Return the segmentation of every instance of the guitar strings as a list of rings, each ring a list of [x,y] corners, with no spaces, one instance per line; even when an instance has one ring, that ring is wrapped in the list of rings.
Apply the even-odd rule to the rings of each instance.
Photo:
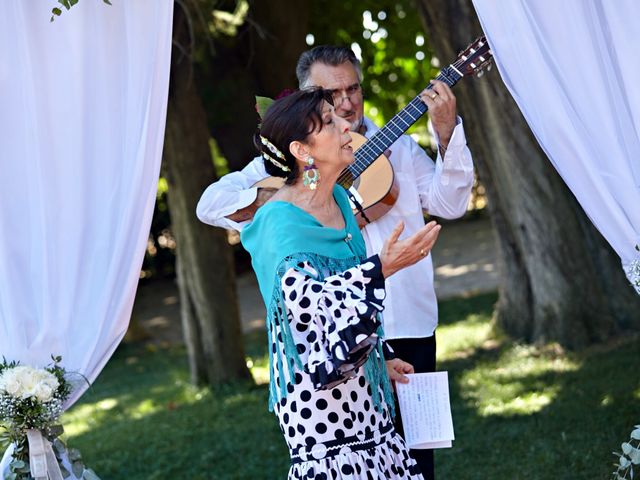
[[[383,152],[385,144],[381,137],[386,137],[390,145],[394,142],[414,123],[428,110],[427,106],[421,101],[419,96],[416,96],[382,128],[357,150],[355,160],[338,178],[337,183],[345,183],[351,178],[359,176],[370,164],[370,159],[379,157]],[[460,59],[449,66],[455,67],[457,79],[452,83],[449,82],[447,77],[440,73],[435,79],[443,81],[451,87],[464,76],[457,73],[462,65],[470,61],[468,57],[466,60]],[[415,117],[409,113],[409,107],[414,108],[419,114]],[[480,56],[485,53],[482,48],[474,52],[473,56]],[[411,119],[411,123],[404,119],[404,113]],[[405,124],[406,129],[396,123],[400,121]],[[432,89],[431,83],[426,89]],[[397,128],[400,131],[395,131],[393,127]]]
[[[384,150],[385,144],[391,145],[398,138],[416,121],[426,112],[427,108],[418,96],[411,101],[399,112],[381,129],[364,144],[356,153],[356,160],[338,177],[338,183],[345,183],[350,176],[355,177],[359,175],[369,166],[371,158],[377,158]],[[417,112],[416,116],[412,115],[408,108],[414,108]],[[405,128],[399,123],[403,123],[407,126]],[[411,121],[406,120],[405,116],[409,117]],[[386,136],[387,142],[382,138]]]

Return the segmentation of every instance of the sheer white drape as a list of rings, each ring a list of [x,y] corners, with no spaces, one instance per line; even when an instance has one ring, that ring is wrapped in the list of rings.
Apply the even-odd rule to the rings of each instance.
[[[637,52],[637,41],[640,36],[640,3],[636,0],[474,0],[474,5],[490,44],[502,77],[543,149],[595,225],[620,256],[627,275],[640,294],[640,138],[640,65]],[[513,160],[516,169],[518,159]]]
[[[110,6],[100,1],[82,1],[50,24],[51,2],[3,0],[0,18],[0,356],[38,366],[49,364],[51,354],[62,355],[64,367],[94,380],[113,352],[127,329],[154,206],[165,127],[170,58],[173,0],[117,0]],[[78,398],[82,391],[78,391],[69,403]]]

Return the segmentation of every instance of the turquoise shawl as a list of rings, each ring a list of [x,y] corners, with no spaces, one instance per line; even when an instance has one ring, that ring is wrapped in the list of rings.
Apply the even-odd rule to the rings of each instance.
[[[316,218],[293,204],[282,201],[270,201],[259,209],[251,223],[243,228],[240,238],[244,247],[251,255],[253,266],[267,311],[267,322],[281,326],[285,353],[285,359],[281,356],[279,348],[275,354],[270,346],[276,339],[271,338],[272,325],[268,325],[270,351],[270,386],[269,409],[273,410],[274,403],[287,396],[287,389],[282,366],[284,362],[304,370],[290,331],[280,282],[286,271],[301,262],[308,261],[319,274],[313,276],[314,280],[322,281],[329,276],[340,273],[361,263],[366,257],[366,247],[344,189],[336,184],[333,191],[333,196],[343,215],[345,222],[345,229],[325,228]],[[382,402],[377,387],[382,386],[386,402],[392,412],[394,403],[383,357],[381,341],[370,355],[365,365],[365,375],[372,387],[373,404],[379,409]],[[276,389],[274,362],[278,364],[280,390]],[[293,368],[289,368],[289,382],[295,384],[295,373]],[[377,333],[383,339],[382,328]]]

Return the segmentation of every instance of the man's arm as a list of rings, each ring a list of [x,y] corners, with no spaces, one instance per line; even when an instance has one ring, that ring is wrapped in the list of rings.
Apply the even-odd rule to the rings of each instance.
[[[229,173],[211,185],[204,191],[198,204],[196,212],[199,219],[203,222],[211,225],[229,229],[241,230],[244,224],[252,218],[256,210],[271,196],[267,189],[259,189],[252,186],[259,181],[267,177],[263,162],[261,157],[256,157],[241,171]]]
[[[256,213],[257,209],[266,203],[277,190],[274,188],[268,188],[258,187],[255,200],[247,206],[238,210],[234,213],[226,216],[227,219],[237,223],[241,223],[250,221]]]
[[[440,81],[432,80],[432,89],[422,91],[420,96],[427,106],[438,147],[438,152],[435,165],[414,141],[411,147],[417,186],[423,208],[431,214],[449,219],[461,217],[466,211],[474,180],[472,158],[467,146],[461,119],[456,114],[456,99],[448,85]]]
[[[471,154],[467,146],[462,121],[458,116],[457,123],[451,135],[443,158],[439,149],[435,164],[415,142],[411,139],[411,151],[419,196],[423,208],[431,214],[447,219],[459,218],[466,212],[470,197],[474,179],[473,164]]]

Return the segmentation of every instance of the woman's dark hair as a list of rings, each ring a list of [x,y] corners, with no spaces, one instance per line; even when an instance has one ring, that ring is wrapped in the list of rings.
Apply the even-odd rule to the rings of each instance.
[[[285,160],[279,158],[264,145],[258,136],[255,142],[263,157],[266,171],[269,175],[286,178],[286,183],[290,184],[295,182],[299,175],[296,158],[289,152],[289,144],[294,141],[305,141],[312,132],[321,130],[323,125],[322,118],[322,109],[324,100],[333,104],[331,93],[320,88],[310,88],[297,91],[287,96],[277,100],[269,107],[262,120],[259,134],[273,144],[284,155]],[[283,170],[267,158],[272,158],[289,168],[288,172]]]

